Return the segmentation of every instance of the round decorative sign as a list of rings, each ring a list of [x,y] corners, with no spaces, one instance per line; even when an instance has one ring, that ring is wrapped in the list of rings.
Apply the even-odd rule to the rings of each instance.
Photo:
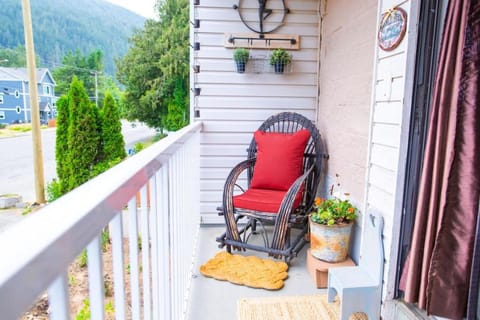
[[[379,46],[382,50],[386,51],[390,51],[396,48],[402,41],[406,31],[407,18],[407,14],[403,9],[396,7],[385,12],[382,16],[379,27],[378,34],[378,40]]]
[[[239,4],[232,7],[237,10],[241,20],[247,28],[256,33],[263,34],[271,33],[281,27],[284,23],[286,16],[289,12],[289,10],[286,6],[285,0],[259,0],[255,1],[243,0],[239,0]]]

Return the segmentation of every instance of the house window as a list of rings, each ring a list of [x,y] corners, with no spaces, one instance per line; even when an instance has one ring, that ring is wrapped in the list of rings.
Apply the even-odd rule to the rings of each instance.
[[[3,104],[4,102],[4,95],[2,94],[0,94],[0,104]]]
[[[17,114],[20,114],[21,112],[21,107],[20,106],[16,106],[16,110],[15,108]]]
[[[50,86],[48,85],[44,85],[43,88],[44,95],[51,95]]]
[[[5,113],[4,111],[0,111],[0,120],[4,120],[6,118]]]
[[[16,98],[19,98],[20,96],[20,94],[18,90],[15,90],[14,94]]]

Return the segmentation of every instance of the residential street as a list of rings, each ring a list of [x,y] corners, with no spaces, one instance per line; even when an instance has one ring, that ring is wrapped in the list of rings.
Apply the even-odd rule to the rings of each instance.
[[[14,137],[4,138],[0,138],[0,194],[18,194],[22,196],[24,202],[30,203],[35,201],[34,178],[31,131]],[[42,130],[42,148],[44,164],[45,183],[52,181],[56,176],[55,159],[55,129],[50,128]],[[122,132],[123,132],[127,150],[133,146],[136,142],[141,141],[153,136],[156,130],[151,129],[144,125],[137,125],[133,128],[128,122],[123,122]]]

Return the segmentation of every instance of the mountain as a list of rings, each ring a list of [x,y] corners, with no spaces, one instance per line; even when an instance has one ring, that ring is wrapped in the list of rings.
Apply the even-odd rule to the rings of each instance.
[[[40,66],[52,68],[60,64],[64,53],[79,50],[83,55],[100,48],[104,53],[105,71],[111,75],[115,73],[115,59],[124,55],[128,48],[128,39],[135,29],[142,28],[146,19],[126,9],[102,0],[30,0],[31,8],[35,50],[40,59]],[[24,45],[23,23],[21,1],[17,0],[1,0],[1,7],[2,17],[0,25],[0,48],[14,48],[20,45]]]

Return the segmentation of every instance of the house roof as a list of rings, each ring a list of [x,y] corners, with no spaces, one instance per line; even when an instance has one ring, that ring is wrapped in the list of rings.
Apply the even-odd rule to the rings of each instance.
[[[28,82],[28,75],[27,68],[20,68],[0,67],[0,80],[19,81],[24,81]],[[56,84],[51,74],[47,68],[37,68],[36,76],[37,80],[37,83],[43,83],[47,76],[52,81],[54,85]]]
[[[39,106],[39,110],[42,111],[51,111],[51,105],[47,102],[44,101],[40,102]]]

